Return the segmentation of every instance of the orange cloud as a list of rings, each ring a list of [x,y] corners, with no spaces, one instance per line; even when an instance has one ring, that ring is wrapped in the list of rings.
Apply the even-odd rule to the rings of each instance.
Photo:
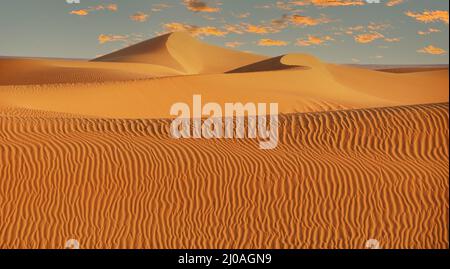
[[[303,40],[299,39],[297,41],[297,45],[300,46],[304,46],[319,45],[323,44],[328,41],[332,41],[333,39],[333,38],[329,36],[319,37],[311,35],[309,35],[308,38]]]
[[[114,12],[118,10],[118,8],[117,4],[111,4],[107,6],[107,9],[111,11],[115,11]]]
[[[258,46],[287,46],[288,44],[288,42],[280,40],[266,39],[260,39],[258,43]]]
[[[192,11],[199,12],[205,12],[212,13],[219,12],[220,10],[220,8],[212,7],[208,6],[205,2],[198,0],[185,0],[183,1],[187,8],[188,9]]]
[[[149,15],[142,12],[138,12],[130,16],[130,19],[134,21],[140,22],[144,22],[148,20],[149,16]]]
[[[362,0],[303,0],[301,1],[293,1],[291,2],[293,5],[300,6],[312,5],[322,7],[327,7],[348,6],[361,6],[366,4],[366,2]]]
[[[381,34],[377,32],[371,32],[373,33],[369,33],[357,35],[354,38],[354,39],[356,42],[364,44],[373,42],[374,41],[381,38],[383,38],[385,37]]]
[[[446,53],[447,52],[443,49],[436,47],[432,45],[430,45],[428,46],[423,48],[419,50],[418,51],[418,52],[427,54],[436,55],[441,55]]]
[[[186,31],[193,35],[194,36],[224,36],[228,34],[229,33],[218,28],[210,26],[201,27],[194,25],[185,24],[174,22],[172,23],[168,23],[164,25],[167,31],[171,32]]]
[[[81,16],[86,16],[93,11],[108,10],[114,12],[115,12],[119,9],[118,8],[117,4],[110,4],[106,6],[100,5],[96,6],[92,6],[85,9],[74,10],[69,13],[71,14]]]
[[[250,24],[246,24],[244,30],[249,33],[264,34],[266,34],[270,32],[270,29],[265,26],[255,25]]]
[[[418,21],[426,23],[435,22],[440,21],[449,24],[449,16],[448,11],[444,11],[439,10],[435,11],[425,11],[421,13],[416,13],[409,11],[405,13],[408,16],[414,18]]]
[[[400,42],[401,38],[385,38],[384,40],[387,42],[393,43],[394,42]]]
[[[386,6],[391,7],[399,5],[403,3],[405,1],[403,0],[391,0],[387,2],[386,5]]]
[[[290,17],[290,22],[295,25],[304,26],[313,26],[324,23],[328,23],[330,21],[326,18],[318,18],[318,19],[307,16],[304,16],[295,14]]]
[[[225,45],[226,47],[235,48],[243,45],[245,43],[234,41],[236,42],[226,42]]]
[[[87,16],[89,14],[89,10],[85,9],[81,9],[79,10],[74,10],[69,13],[71,14],[81,16]]]
[[[128,38],[128,36],[122,35],[111,35],[101,34],[98,36],[98,40],[100,44],[103,44],[109,42],[121,41],[125,41],[126,42]]]
[[[430,28],[426,31],[418,31],[418,34],[421,35],[428,35],[432,33],[436,33],[441,32],[441,30],[433,28]]]

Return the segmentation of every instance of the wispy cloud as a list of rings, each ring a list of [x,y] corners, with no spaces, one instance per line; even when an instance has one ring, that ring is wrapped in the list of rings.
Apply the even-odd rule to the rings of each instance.
[[[113,35],[101,34],[98,36],[98,40],[100,44],[102,44],[110,42],[114,42],[119,41],[124,42],[128,41],[128,36],[126,35]]]
[[[366,4],[366,1],[362,0],[298,0],[300,1],[295,1],[289,2],[292,4],[298,6],[303,6],[312,5],[320,7],[328,7],[349,6],[362,6]]]
[[[212,7],[207,4],[206,2],[199,0],[183,0],[183,2],[187,8],[188,9],[195,12],[205,12],[212,13],[219,12],[220,10],[220,8],[216,7]]]
[[[199,26],[187,24],[180,23],[176,22],[171,22],[173,23],[168,23],[164,24],[165,29],[169,32],[186,31],[193,35],[194,36],[224,36],[228,34],[228,32],[213,26]]]
[[[359,35],[354,36],[354,40],[358,43],[367,44],[379,39],[384,38],[384,37],[385,36],[380,33],[376,32],[372,32],[372,33],[359,34]]]
[[[329,41],[331,41],[334,39],[330,36],[326,36],[320,37],[312,35],[309,35],[307,39],[298,39],[296,43],[299,46],[308,46],[317,45],[321,45]]]
[[[69,13],[71,14],[81,16],[86,16],[90,14],[92,12],[97,11],[106,10],[114,12],[118,11],[118,5],[116,4],[110,4],[108,5],[101,5],[93,6],[83,9],[73,10]]]
[[[449,24],[449,16],[448,11],[438,10],[434,11],[427,11],[416,13],[409,11],[405,13],[408,16],[414,18],[418,21],[426,23],[437,22],[439,21],[444,23]]]
[[[428,46],[418,50],[418,52],[427,54],[436,55],[441,55],[446,53],[447,52],[443,49],[438,47],[432,46],[434,45],[430,45]]]
[[[136,12],[136,13],[130,16],[130,19],[134,21],[140,22],[144,22],[148,20],[149,16],[149,15],[143,12]]]
[[[234,41],[232,42],[226,42],[225,45],[226,47],[235,48],[239,47],[245,44],[242,42]]]
[[[403,1],[405,0],[389,0],[386,4],[386,6],[391,7],[399,5],[405,2]]]
[[[260,39],[258,42],[258,46],[263,46],[267,47],[272,46],[287,46],[288,44],[288,42],[282,40],[266,39]]]
[[[312,17],[295,14],[291,16],[290,15],[289,19],[292,24],[299,26],[315,26],[321,24],[330,22],[330,20],[324,16],[320,18],[314,18]]]
[[[429,28],[428,30],[422,31],[418,31],[418,34],[421,35],[429,35],[429,34],[441,32],[441,30],[434,28]]]

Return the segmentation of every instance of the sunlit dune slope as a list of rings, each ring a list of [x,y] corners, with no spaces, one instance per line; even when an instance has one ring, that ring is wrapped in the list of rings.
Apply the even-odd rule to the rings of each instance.
[[[354,248],[364,248],[366,240],[377,239],[383,248],[448,248],[449,242],[449,159],[448,104],[443,104],[285,115],[280,115],[280,138],[278,148],[268,151],[259,150],[258,140],[211,139],[195,139],[175,140],[169,137],[170,120],[116,120],[80,118],[10,110],[0,113],[0,248],[63,248],[67,239],[78,239],[82,248]]]
[[[202,43],[185,32],[176,32],[154,38],[112,53],[93,60],[93,61],[116,62],[126,62],[147,63],[169,67],[183,73],[190,74],[213,73],[221,73],[265,59],[267,57],[227,49]]]
[[[448,69],[433,71],[412,72],[399,74],[382,72],[345,66],[327,64],[327,69],[337,83],[345,87],[350,88],[356,91],[364,92],[370,95],[374,95],[380,98],[404,104],[436,103],[441,102],[447,102],[449,99],[449,76]]]
[[[167,67],[148,64],[122,63],[98,63],[85,61],[69,60],[43,59],[5,58],[0,60],[0,85],[18,85],[41,84],[76,83],[84,83],[110,81],[131,80],[155,77],[179,75],[181,73]]]
[[[279,103],[280,112],[284,113],[321,111],[431,103],[448,102],[448,71],[439,71],[403,74],[394,74],[355,68],[325,64],[315,60],[307,62],[308,69],[293,69],[278,71],[181,76],[132,81],[44,85],[14,86],[0,86],[0,107],[14,107],[110,118],[169,118],[170,107],[177,102],[192,103],[193,94],[201,94],[204,102],[215,102],[223,105],[228,102],[250,102]],[[300,63],[305,66],[305,60]]]

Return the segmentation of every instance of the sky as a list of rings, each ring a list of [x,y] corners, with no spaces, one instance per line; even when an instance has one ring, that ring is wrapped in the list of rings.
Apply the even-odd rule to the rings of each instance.
[[[449,34],[449,0],[377,0],[348,0],[167,0],[77,0],[42,0],[0,0],[0,56],[50,57],[91,59],[156,36],[175,31],[187,31],[197,38],[214,45],[249,52],[271,56],[293,53],[309,53],[327,62],[363,64],[448,64]]]

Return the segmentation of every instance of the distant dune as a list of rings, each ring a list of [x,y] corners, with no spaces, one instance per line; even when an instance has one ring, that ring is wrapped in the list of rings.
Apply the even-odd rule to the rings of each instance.
[[[172,33],[143,42],[90,61],[51,59],[0,58],[0,248],[63,248],[67,239],[79,239],[82,248],[339,248],[363,248],[368,239],[377,239],[383,248],[449,248],[449,128],[449,68],[421,68],[417,67],[375,68],[330,64],[307,54],[289,54],[271,58],[212,46],[201,42],[184,33]],[[170,107],[177,102],[192,104],[193,94],[201,94],[202,102],[279,103],[279,146],[272,150],[259,150],[257,139],[174,139],[169,136],[171,118]]]
[[[32,59],[27,59],[21,58],[19,59],[5,58],[0,60],[0,70],[2,70],[0,77],[0,85],[27,85],[50,84],[79,84],[97,82],[130,80],[179,75],[179,72],[164,66],[159,66],[147,64],[121,63],[95,63],[77,60]]]

